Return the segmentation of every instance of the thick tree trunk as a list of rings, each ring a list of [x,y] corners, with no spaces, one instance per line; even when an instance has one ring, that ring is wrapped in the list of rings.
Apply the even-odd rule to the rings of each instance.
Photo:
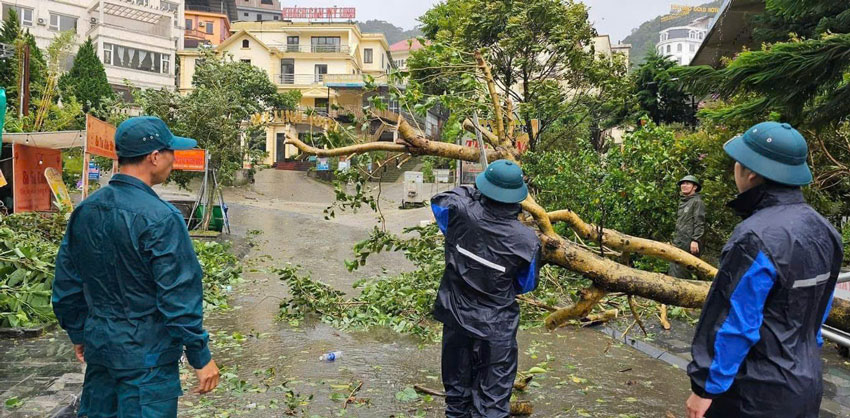
[[[612,229],[603,229],[601,240],[602,244],[617,250],[641,254],[679,263],[704,278],[711,279],[716,275],[717,269],[708,263],[693,255],[674,246],[647,239],[631,236]],[[551,222],[564,221],[583,238],[594,241],[599,241],[598,231],[596,226],[585,222],[574,212],[570,210],[560,210],[547,213]]]

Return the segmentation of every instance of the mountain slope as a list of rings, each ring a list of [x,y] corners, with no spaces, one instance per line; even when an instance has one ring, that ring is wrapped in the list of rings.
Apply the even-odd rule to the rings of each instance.
[[[407,39],[422,36],[422,32],[416,28],[406,31],[402,28],[382,20],[369,20],[365,22],[358,22],[358,24],[362,33],[382,33],[386,36],[387,41],[390,45],[396,42]]]

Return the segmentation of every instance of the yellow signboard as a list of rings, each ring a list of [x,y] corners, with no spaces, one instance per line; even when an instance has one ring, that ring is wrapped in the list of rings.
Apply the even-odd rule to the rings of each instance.
[[[0,188],[4,187],[8,184],[1,170],[0,172]]]
[[[64,183],[60,172],[52,167],[50,167],[45,169],[44,175],[47,180],[48,184],[56,199],[57,205],[69,210],[73,209],[73,207],[69,193]]]

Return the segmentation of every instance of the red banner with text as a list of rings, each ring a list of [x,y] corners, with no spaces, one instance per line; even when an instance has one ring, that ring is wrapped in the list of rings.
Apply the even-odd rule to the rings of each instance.
[[[13,187],[14,213],[38,211],[50,211],[52,206],[52,195],[50,187],[44,175],[45,169],[51,167],[62,173],[61,150],[32,147],[18,144],[13,144]]]
[[[86,152],[91,154],[109,158],[113,160],[117,160],[115,140],[116,127],[113,125],[86,114],[86,131],[87,135]]]
[[[196,171],[201,172],[205,171],[206,165],[205,166],[206,151],[202,149],[193,149],[191,150],[178,150],[174,152],[174,159],[175,157],[173,168],[174,170],[191,171]]]

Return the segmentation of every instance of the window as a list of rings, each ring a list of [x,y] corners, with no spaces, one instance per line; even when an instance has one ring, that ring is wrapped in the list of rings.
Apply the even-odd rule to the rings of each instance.
[[[263,15],[259,13],[256,16],[256,21],[261,22],[259,21],[263,21]]]
[[[112,65],[112,49],[111,45],[108,44],[104,44],[103,56],[103,60],[104,64]]]
[[[248,64],[251,64],[251,59],[240,59],[240,61]]]
[[[327,114],[329,106],[329,102],[327,98],[315,98],[314,101],[314,106],[317,111],[321,113]]]
[[[668,53],[672,52],[671,49],[671,45],[667,45],[666,48],[666,52]]]
[[[242,41],[242,48],[249,48],[250,46],[249,40],[246,39]]]
[[[273,0],[261,0],[261,2],[259,3],[266,5],[274,5]]]
[[[314,68],[314,82],[322,82],[324,79],[324,75],[326,75],[328,71],[328,66],[325,64],[316,64]]]
[[[279,20],[280,16],[276,15],[274,16],[274,20]]]
[[[683,45],[682,43],[678,43],[677,46],[677,52],[682,52],[683,50]]]
[[[208,22],[205,22],[205,29],[207,34],[213,34],[214,32],[214,22],[210,21],[206,21]]]
[[[15,10],[18,20],[22,26],[33,26],[33,9],[13,5],[3,4],[3,8],[2,8],[4,20],[8,18],[10,10]]]
[[[179,6],[175,3],[166,1],[161,1],[160,4],[160,10],[161,10],[174,13],[178,11]]]
[[[186,19],[185,22],[185,29],[188,30],[192,30],[193,28],[193,20],[191,19]]]
[[[364,63],[372,63],[373,61],[373,50],[370,48],[365,48],[364,51]]]
[[[694,44],[690,44],[689,47],[689,51],[691,52],[695,52],[695,46]]]
[[[104,43],[104,63],[119,67],[149,72],[170,74],[170,55],[164,54],[108,43]]]
[[[300,38],[299,36],[287,36],[287,46],[286,51],[289,52],[298,52],[299,50]]]
[[[294,84],[294,59],[281,59],[281,84]]]
[[[340,52],[340,37],[311,37],[311,44],[312,52]]]
[[[381,56],[381,68],[384,68],[385,64],[385,61],[383,53]]]
[[[66,31],[72,31],[76,32],[77,24],[77,19],[73,17],[51,13],[50,16],[50,30],[63,32]]]
[[[244,12],[244,17],[248,17],[249,15],[249,13],[248,12]]]

